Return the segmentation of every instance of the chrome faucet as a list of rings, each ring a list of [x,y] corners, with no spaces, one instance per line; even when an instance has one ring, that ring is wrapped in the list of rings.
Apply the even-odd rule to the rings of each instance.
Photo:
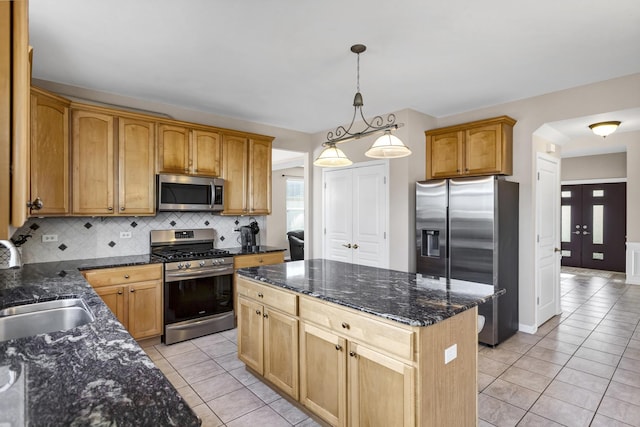
[[[10,253],[9,268],[19,268],[22,266],[21,257],[19,252],[16,246],[9,240],[0,240],[0,244],[8,248]]]

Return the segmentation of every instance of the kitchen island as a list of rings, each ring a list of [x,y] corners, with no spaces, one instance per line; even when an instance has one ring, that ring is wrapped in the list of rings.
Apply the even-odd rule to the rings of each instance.
[[[491,286],[459,281],[446,282],[422,277],[415,274],[317,259],[237,270],[238,314],[238,357],[265,381],[331,425],[410,426],[468,426],[477,424],[477,305],[502,294]]]
[[[0,393],[0,424],[44,426],[81,425],[154,426],[199,426],[199,420],[180,395],[84,279],[78,269],[85,269],[143,265],[155,262],[148,255],[33,264],[15,270],[0,270],[0,309],[16,305],[63,298],[82,297],[95,317],[95,321],[71,329],[0,342],[0,388],[8,382],[14,383],[5,391]]]

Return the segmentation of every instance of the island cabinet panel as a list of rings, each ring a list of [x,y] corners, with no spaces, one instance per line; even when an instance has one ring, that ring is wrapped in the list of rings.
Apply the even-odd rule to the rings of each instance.
[[[346,380],[347,364],[347,342],[344,338],[308,323],[301,321],[300,330],[300,403],[333,426],[347,426],[347,384]]]
[[[39,216],[49,215],[64,216],[70,213],[70,175],[69,163],[70,159],[69,116],[69,102],[61,98],[33,88],[31,92],[31,135],[30,158],[30,199],[33,203],[38,198],[42,203],[42,208],[37,209],[32,205],[30,214]]]
[[[435,179],[499,174],[504,175],[513,175],[513,142],[512,137],[515,120],[507,116],[502,116],[494,118],[426,131],[426,180]]]
[[[238,357],[249,367],[261,375],[264,375],[263,366],[264,331],[262,312],[263,308],[261,304],[243,297],[238,297],[237,307],[238,331]]]
[[[265,378],[290,396],[297,399],[299,390],[298,345],[298,320],[294,317],[264,306],[263,310],[264,328],[264,354],[263,359],[264,367],[263,374]]]
[[[82,272],[83,275],[118,319],[135,339],[141,339],[161,336],[163,329],[162,264],[151,264],[150,265],[134,266],[88,270]]]

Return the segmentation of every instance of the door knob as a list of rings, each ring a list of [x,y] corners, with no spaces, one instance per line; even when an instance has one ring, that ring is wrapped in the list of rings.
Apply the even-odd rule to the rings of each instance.
[[[584,232],[583,230],[583,235],[588,235],[592,233],[585,231]]]
[[[574,231],[573,234],[579,235],[580,233],[580,231]]]
[[[561,249],[559,248],[554,248],[554,252],[561,252]]]
[[[352,247],[350,243],[346,244],[342,244],[343,247],[350,248]]]
[[[358,247],[358,244],[354,244],[353,247],[353,249],[358,249],[359,245]]]

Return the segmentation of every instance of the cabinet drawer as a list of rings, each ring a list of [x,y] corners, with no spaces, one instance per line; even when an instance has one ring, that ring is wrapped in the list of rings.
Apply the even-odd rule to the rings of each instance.
[[[293,315],[297,315],[297,295],[288,292],[252,282],[237,276],[236,285],[238,295],[244,296],[289,314]]]
[[[306,320],[333,331],[345,337],[351,338],[369,346],[377,348],[387,353],[393,354],[408,360],[413,360],[414,350],[414,331],[397,327],[370,318],[364,313],[354,313],[325,302],[304,297],[301,297],[299,303],[300,318]]]
[[[248,255],[240,255],[234,257],[234,268],[237,269],[249,267],[282,263],[284,262],[284,252],[281,251],[277,252],[273,252],[260,254]]]
[[[152,264],[152,265],[120,267],[100,269],[84,271],[82,273],[88,282],[94,287],[98,287],[118,284],[122,284],[162,279],[162,264]]]

